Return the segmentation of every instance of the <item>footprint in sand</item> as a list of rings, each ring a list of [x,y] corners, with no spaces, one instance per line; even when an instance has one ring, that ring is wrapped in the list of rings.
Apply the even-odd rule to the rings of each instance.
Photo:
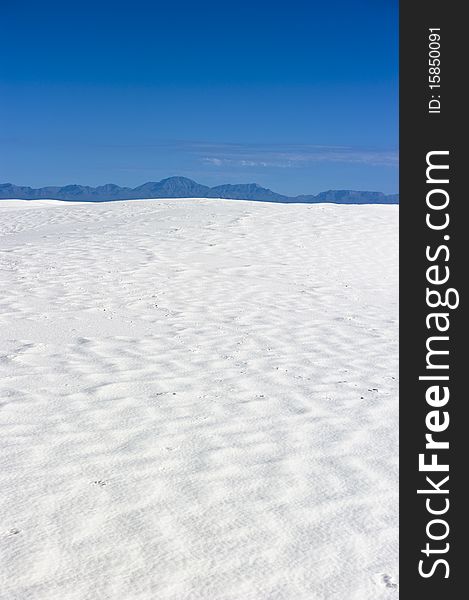
[[[397,582],[395,581],[393,576],[386,574],[381,574],[377,575],[377,581],[380,586],[395,590],[397,591],[399,586]]]
[[[97,480],[92,482],[94,486],[95,485],[96,485],[100,487],[105,487],[107,484],[108,483],[104,480]]]

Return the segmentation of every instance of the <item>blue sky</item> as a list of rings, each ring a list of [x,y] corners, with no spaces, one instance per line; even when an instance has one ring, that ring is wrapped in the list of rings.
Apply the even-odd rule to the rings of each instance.
[[[398,0],[333,0],[277,3],[260,1],[214,2],[107,1],[53,2],[2,2],[3,23],[0,49],[0,181],[35,186],[75,183],[97,185],[110,182],[132,186],[174,175],[184,175],[205,184],[255,182],[286,194],[314,193],[327,189],[398,191]]]

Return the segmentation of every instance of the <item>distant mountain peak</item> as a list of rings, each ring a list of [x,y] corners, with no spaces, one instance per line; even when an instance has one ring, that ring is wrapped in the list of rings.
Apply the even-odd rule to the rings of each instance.
[[[184,176],[171,176],[160,180],[159,184],[160,183],[163,183],[171,181],[172,182],[182,182],[194,184],[200,185],[198,183],[193,180]]]
[[[286,196],[275,192],[256,183],[234,184],[226,184],[210,187],[183,176],[172,176],[156,182],[150,181],[134,188],[123,187],[110,183],[95,187],[84,186],[77,184],[72,184],[60,187],[45,187],[36,189],[25,186],[18,186],[8,183],[0,184],[0,199],[53,199],[83,201],[103,201],[137,199],[178,198],[212,198],[249,200],[288,203],[313,203],[328,202],[346,204],[398,204],[399,200],[398,194],[386,195],[381,192],[346,190],[328,190],[315,195]]]

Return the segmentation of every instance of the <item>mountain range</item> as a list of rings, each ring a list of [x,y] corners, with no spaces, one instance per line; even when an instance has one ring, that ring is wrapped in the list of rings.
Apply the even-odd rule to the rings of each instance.
[[[96,187],[79,185],[53,186],[38,188],[34,188],[6,183],[0,185],[0,199],[51,199],[100,202],[114,200],[168,198],[205,198],[238,199],[286,203],[320,203],[324,202],[346,204],[399,204],[399,194],[387,195],[381,192],[345,190],[328,190],[315,195],[288,196],[276,193],[255,183],[243,184],[228,184],[211,187],[205,186],[185,177],[170,177],[157,182],[148,182],[135,188],[123,187],[113,184],[108,184]]]

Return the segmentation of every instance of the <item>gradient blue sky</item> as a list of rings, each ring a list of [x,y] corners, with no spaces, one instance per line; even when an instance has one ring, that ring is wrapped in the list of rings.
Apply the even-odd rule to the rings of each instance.
[[[277,3],[258,1],[216,2],[104,1],[50,2],[46,1],[2,2],[3,25],[0,45],[0,182],[37,186],[75,183],[97,185],[110,182],[132,186],[174,175],[184,175],[205,184],[255,182],[285,194],[315,193],[327,189],[398,190],[398,0],[333,0]]]

